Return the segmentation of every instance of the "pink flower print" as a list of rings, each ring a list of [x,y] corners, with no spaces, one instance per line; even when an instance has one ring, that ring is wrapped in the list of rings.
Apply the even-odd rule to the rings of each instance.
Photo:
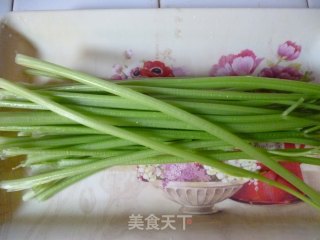
[[[289,66],[285,67],[277,65],[276,65],[269,68],[265,68],[260,71],[259,76],[263,77],[276,78],[294,80],[299,80],[303,78],[303,74],[297,69]]]
[[[131,49],[127,49],[124,53],[125,59],[127,59],[128,60],[132,58],[133,54],[133,50]]]
[[[113,71],[117,74],[121,74],[123,71],[123,66],[122,66],[119,64],[114,64],[113,67]]]
[[[195,163],[185,163],[183,164],[168,164],[164,166],[164,178],[168,181],[166,182],[173,181],[210,181],[210,176],[206,175],[206,171],[202,165]]]
[[[281,59],[287,60],[289,61],[294,60],[298,58],[301,52],[301,46],[291,41],[286,41],[286,42],[280,45],[278,49],[278,54]]]
[[[127,75],[123,72],[123,66],[119,65],[120,64],[116,64],[114,65],[113,66],[113,72],[115,72],[115,74],[111,76],[111,79],[116,80],[120,80],[127,79]]]
[[[123,73],[119,74],[115,74],[111,76],[111,79],[114,80],[122,80],[127,79],[127,76]]]
[[[140,72],[140,68],[138,67],[133,68],[130,72],[131,79],[132,78],[141,78],[142,77]]]
[[[174,76],[176,77],[187,76],[188,74],[188,73],[184,68],[180,67],[172,67],[172,71]]]
[[[238,54],[234,55],[235,54],[231,54],[226,56],[222,56],[219,60],[218,64],[213,65],[212,70],[211,68],[210,75],[213,76],[233,76],[248,75],[252,74],[257,67],[261,62],[264,58],[257,58],[253,51],[247,49],[242,51]]]

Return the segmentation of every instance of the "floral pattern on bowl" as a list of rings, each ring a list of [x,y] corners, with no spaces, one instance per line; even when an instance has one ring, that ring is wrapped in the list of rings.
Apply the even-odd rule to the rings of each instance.
[[[162,183],[158,181],[154,182],[154,185],[162,190],[166,198],[167,198],[181,205],[180,212],[188,214],[211,214],[215,213],[219,211],[215,206],[215,204],[225,200],[235,194],[243,185],[245,181],[243,180],[237,180],[239,181],[228,182],[230,183],[216,182],[177,182],[175,181],[169,182],[165,188],[162,188]]]
[[[184,213],[201,214],[209,214],[217,212],[217,208],[213,208],[215,204],[233,196],[249,179],[230,176],[217,171],[209,166],[204,165],[197,163],[180,163],[178,164],[166,164],[144,165],[139,165],[137,168],[138,179],[145,182],[149,182],[163,191],[164,195],[169,199],[181,205],[180,211]],[[252,171],[256,171],[260,169],[254,160],[229,160],[228,163]]]

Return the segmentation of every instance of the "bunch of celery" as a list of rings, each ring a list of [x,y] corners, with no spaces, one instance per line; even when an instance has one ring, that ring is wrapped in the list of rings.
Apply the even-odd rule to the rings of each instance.
[[[17,55],[16,60],[17,64],[27,67],[28,73],[59,79],[73,80],[79,83],[44,86],[31,86],[13,83],[0,78],[0,107],[4,108],[0,113],[0,132],[15,132],[15,135],[1,137],[2,158],[21,155],[28,156],[18,167],[40,167],[42,171],[21,179],[0,181],[0,187],[9,191],[32,190],[25,195],[25,199],[36,198],[42,200],[46,199],[75,182],[103,169],[118,165],[157,164],[188,162],[198,162],[212,167],[227,174],[240,177],[257,179],[286,191],[315,207],[320,209],[320,194],[306,184],[279,164],[282,160],[320,165],[320,160],[316,158],[319,153],[320,113],[320,85],[286,80],[251,77],[185,78],[144,79],[120,81],[108,81],[23,55]],[[297,190],[267,178],[257,173],[230,165],[224,162],[231,159],[250,159],[259,161],[292,184]],[[253,145],[260,142],[288,142],[308,145],[307,149],[291,150],[266,150]]]

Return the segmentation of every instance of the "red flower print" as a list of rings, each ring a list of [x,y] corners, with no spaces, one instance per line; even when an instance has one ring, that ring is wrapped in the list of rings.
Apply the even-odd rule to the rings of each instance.
[[[162,62],[158,61],[146,61],[143,66],[144,67],[140,68],[140,76],[145,77],[174,77],[174,75],[172,69],[167,66]]]
[[[301,46],[291,41],[286,41],[286,42],[280,45],[278,49],[278,54],[281,59],[290,61],[298,58],[301,52]]]
[[[253,51],[247,49],[242,51],[238,54],[234,55],[235,54],[231,54],[226,56],[222,56],[219,60],[218,64],[213,65],[211,70],[210,73],[211,76],[232,76],[251,75],[264,58],[257,58]]]

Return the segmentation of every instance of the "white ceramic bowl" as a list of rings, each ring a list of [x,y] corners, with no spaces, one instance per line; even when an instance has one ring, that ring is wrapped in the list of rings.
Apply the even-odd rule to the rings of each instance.
[[[319,192],[320,192],[320,166],[306,164],[302,164],[300,165],[303,178],[305,182]]]
[[[214,182],[169,182],[166,187],[162,188],[161,181],[155,182],[155,186],[161,189],[166,197],[171,200],[181,205],[180,212],[184,213],[193,214],[211,214],[217,212],[218,210],[214,205],[219,202],[231,197],[234,194],[242,187],[245,182],[244,180],[230,183]]]

